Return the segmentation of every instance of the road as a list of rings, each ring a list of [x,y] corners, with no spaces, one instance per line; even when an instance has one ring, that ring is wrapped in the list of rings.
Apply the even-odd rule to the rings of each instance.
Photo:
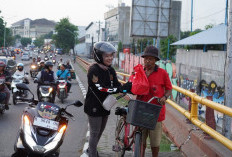
[[[87,118],[83,111],[83,107],[77,108],[72,106],[67,110],[74,115],[75,121],[70,120],[69,125],[67,129],[65,138],[63,144],[61,147],[60,157],[76,157],[80,156],[83,146],[87,129]],[[3,115],[0,115],[0,157],[10,157],[14,150],[14,144],[16,139],[16,135],[19,129],[21,122],[21,116],[23,109],[29,104],[23,103],[18,104],[10,106],[10,110],[6,111]],[[70,93],[68,98],[62,105],[56,96],[56,104],[63,106],[76,100],[81,100],[79,101],[84,102],[84,98],[76,80],[73,80],[72,83],[71,93]],[[37,99],[36,90],[37,84],[33,83],[32,77],[28,77],[30,82],[29,87],[35,95]],[[29,72],[29,63],[32,61],[21,61],[19,54],[16,58],[17,63],[21,62],[25,64],[25,70]],[[65,61],[69,56],[63,57]],[[54,70],[56,71],[56,66],[54,66]],[[61,56],[57,56],[58,60]],[[10,102],[13,104],[11,98]],[[41,55],[42,59],[44,55]]]

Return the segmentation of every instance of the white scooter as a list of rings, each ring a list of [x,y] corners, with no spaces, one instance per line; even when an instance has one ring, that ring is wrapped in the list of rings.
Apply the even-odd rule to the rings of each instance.
[[[16,105],[17,103],[17,99],[15,98],[20,97],[26,97],[27,95],[27,91],[24,90],[24,91],[17,88],[16,85],[19,84],[24,83],[28,84],[29,83],[28,80],[25,79],[25,75],[15,74],[11,77],[13,78],[11,85],[12,92],[13,98],[13,104]],[[28,74],[29,73],[26,73],[26,77]]]

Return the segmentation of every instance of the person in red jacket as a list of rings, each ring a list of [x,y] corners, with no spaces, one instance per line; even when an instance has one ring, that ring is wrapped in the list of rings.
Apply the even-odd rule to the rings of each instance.
[[[149,134],[151,147],[153,157],[158,157],[159,148],[162,136],[162,121],[165,120],[165,102],[167,99],[171,94],[172,86],[167,72],[163,69],[159,68],[159,66],[155,63],[160,60],[159,56],[158,55],[158,50],[156,47],[152,46],[148,46],[145,50],[144,55],[142,56],[144,59],[144,64],[145,72],[149,82],[150,87],[148,95],[139,95],[138,94],[137,99],[142,101],[147,102],[154,96],[159,97],[160,99],[160,103],[161,104],[158,103],[156,99],[150,102],[153,104],[156,104],[162,105],[162,108],[159,116],[158,121],[154,130],[143,129],[142,136],[142,150],[141,154],[143,157],[145,152],[146,146],[146,141]]]

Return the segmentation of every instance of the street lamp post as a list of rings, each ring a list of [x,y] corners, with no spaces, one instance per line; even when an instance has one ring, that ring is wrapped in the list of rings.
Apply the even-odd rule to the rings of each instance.
[[[76,54],[75,55],[75,50],[76,38],[76,34],[71,31],[68,29],[66,29],[67,31],[71,33],[74,37],[74,44],[73,51],[74,57]]]

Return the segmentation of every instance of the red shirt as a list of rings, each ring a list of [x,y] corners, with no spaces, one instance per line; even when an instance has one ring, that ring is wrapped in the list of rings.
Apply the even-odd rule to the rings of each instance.
[[[150,90],[148,95],[139,95],[138,94],[137,99],[142,101],[147,102],[154,96],[156,96],[160,98],[164,96],[165,92],[165,90],[172,90],[172,85],[170,81],[168,73],[163,69],[162,68],[158,68],[158,70],[151,73],[148,77],[148,81],[150,86]],[[165,111],[166,109],[164,104],[160,112],[159,119],[158,117],[158,122],[165,120]],[[149,103],[156,104],[157,104],[157,102],[155,98],[154,100]]]

